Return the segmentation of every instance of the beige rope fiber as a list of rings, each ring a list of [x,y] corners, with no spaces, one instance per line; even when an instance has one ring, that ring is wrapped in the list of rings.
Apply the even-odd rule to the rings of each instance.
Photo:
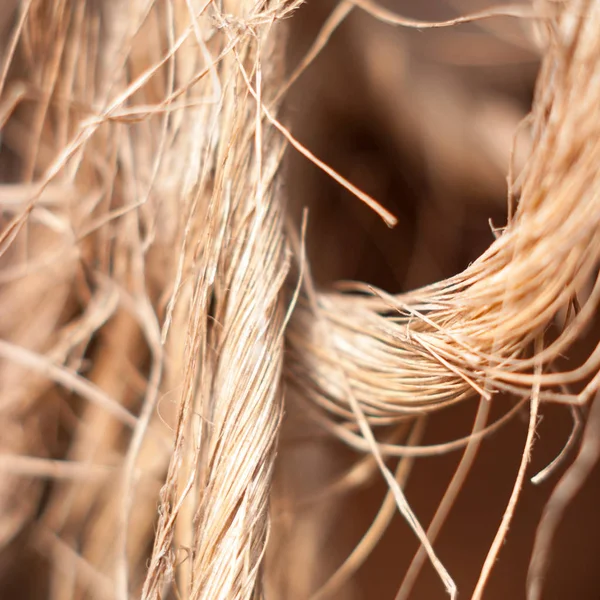
[[[600,250],[600,180],[597,167],[600,156],[598,137],[600,86],[600,46],[597,34],[600,12],[599,3],[575,2],[560,5],[555,19],[539,23],[546,49],[531,117],[532,153],[510,192],[518,201],[517,212],[497,240],[474,264],[453,278],[404,295],[393,296],[364,284],[343,283],[343,292],[310,295],[297,306],[287,336],[290,349],[289,376],[295,387],[321,409],[315,416],[325,429],[360,451],[373,452],[374,448],[358,429],[348,387],[360,405],[361,412],[372,426],[400,423],[408,417],[442,409],[475,394],[490,402],[498,392],[506,391],[528,399],[537,380],[539,399],[578,405],[587,403],[599,387],[600,345],[579,368],[534,373],[536,365],[548,368],[577,339],[595,314],[600,298],[600,280],[596,279]],[[578,296],[581,290],[592,280],[597,280],[584,304],[552,341],[531,356],[526,353],[533,343]],[[380,445],[379,452],[402,456],[437,454],[438,448]],[[400,592],[398,598],[407,598],[424,556],[423,552]],[[479,597],[500,546],[492,550],[474,597]],[[564,386],[582,381],[587,383],[578,394],[568,392]],[[512,512],[508,513],[497,541],[503,540]],[[530,447],[524,453],[524,466],[529,459]],[[549,6],[539,2],[539,14]],[[440,527],[436,520],[432,541]]]
[[[338,354],[357,397],[373,423],[386,423],[446,406],[475,393],[491,399],[494,391],[506,390],[528,397],[534,379],[533,367],[537,359],[548,365],[576,339],[596,310],[600,288],[596,284],[583,307],[538,357],[523,356],[533,340],[595,275],[600,255],[600,214],[597,164],[600,148],[595,142],[598,125],[598,82],[600,46],[593,25],[600,16],[596,3],[591,3],[587,14],[578,3],[570,3],[554,23],[543,24],[547,49],[532,113],[533,151],[511,192],[519,197],[517,212],[502,234],[482,256],[466,270],[453,278],[404,295],[393,296],[364,284],[343,283],[344,290],[361,292],[360,296],[344,293],[319,294],[319,311],[327,320],[336,350],[331,352],[319,335],[320,326],[308,302],[299,303],[287,335],[293,357],[289,367],[292,378],[308,388],[313,399],[330,413],[353,419],[339,383]],[[558,391],[558,385],[584,380],[598,371],[600,348],[596,349],[583,366],[573,371],[542,374],[543,399],[572,403],[585,403],[598,387],[595,379],[578,395]],[[573,14],[582,15],[573,22]]]
[[[305,148],[277,118],[282,98],[353,9],[389,25],[425,28],[425,23],[402,18],[368,0],[342,1],[297,72],[285,73],[286,27],[303,0],[23,0],[9,2],[1,22],[0,107],[2,185],[0,189],[0,426],[0,548],[9,548],[23,531],[50,563],[49,597],[57,600],[81,598],[227,600],[264,598],[274,470],[288,390],[301,399],[300,408],[330,435],[371,456],[350,474],[364,483],[377,466],[389,489],[375,521],[355,551],[315,593],[321,598],[336,590],[361,565],[398,509],[422,543],[398,598],[408,598],[424,558],[428,556],[452,597],[457,585],[435,551],[435,539],[458,492],[451,488],[437,520],[423,528],[403,492],[414,458],[467,447],[454,488],[459,489],[482,439],[512,417],[527,402],[531,407],[527,443],[511,499],[473,596],[480,598],[519,497],[531,451],[540,402],[587,406],[600,387],[600,344],[580,366],[566,368],[558,361],[594,320],[600,299],[600,1],[584,0],[509,6],[434,25],[438,27],[501,15],[531,19],[542,42],[543,58],[531,116],[523,128],[532,137],[532,152],[510,189],[509,223],[488,250],[461,274],[415,291],[395,296],[362,283],[340,283],[333,292],[315,289],[297,223],[290,224],[280,166],[285,151],[301,153],[392,225],[397,218]],[[419,445],[427,415],[474,396],[483,399],[472,435],[445,445]],[[532,598],[539,598],[548,549],[536,549],[529,585]],[[506,391],[519,399],[498,422],[487,424],[487,408]],[[555,498],[538,539],[550,539],[562,506]],[[401,457],[394,475],[387,459]]]
[[[46,364],[3,342],[3,357],[69,387],[94,404],[83,407],[83,421],[97,433],[90,435],[79,428],[68,459],[89,462],[105,451],[117,452],[124,435],[130,437],[121,472],[110,492],[67,485],[52,496],[45,521],[48,529],[80,546],[81,556],[115,584],[115,595],[124,599],[142,583],[131,579],[144,566],[158,498],[139,482],[139,473],[168,471],[161,490],[153,553],[141,594],[145,598],[162,598],[182,555],[172,548],[188,548],[188,559],[175,576],[180,593],[190,598],[247,598],[260,596],[260,565],[266,541],[269,492],[277,435],[282,415],[281,373],[285,308],[281,292],[289,264],[283,232],[281,203],[272,199],[284,139],[263,123],[262,103],[270,104],[282,75],[280,23],[296,5],[288,2],[113,2],[22,2],[19,21],[5,59],[26,81],[7,79],[3,99],[25,102],[8,121],[3,142],[12,149],[29,151],[22,159],[23,183],[40,184],[27,195],[15,185],[12,226],[5,230],[4,243],[23,246],[23,261],[13,258],[8,264],[19,281],[5,292],[11,298],[43,299],[57,311],[77,312],[77,302],[88,306],[55,343],[42,326],[44,313],[31,309],[36,344],[14,335],[12,343],[48,351]],[[61,363],[74,365],[97,328],[104,327],[106,346],[94,356],[94,369],[85,380]],[[119,382],[141,359],[151,367],[141,397]],[[71,283],[72,307],[43,280],[28,275],[53,250],[44,272],[66,291]],[[61,555],[55,594],[61,598],[90,586],[67,577]],[[167,425],[154,424],[161,389],[177,398],[161,413]],[[95,519],[95,533],[77,533],[78,522]],[[30,118],[33,123],[21,148],[22,129]],[[102,394],[115,372],[122,375]],[[142,528],[136,525],[142,512],[148,516]],[[43,288],[36,295],[31,279]]]

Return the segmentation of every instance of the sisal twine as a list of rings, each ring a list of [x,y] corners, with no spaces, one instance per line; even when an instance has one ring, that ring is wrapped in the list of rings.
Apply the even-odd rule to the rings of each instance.
[[[360,451],[402,456],[428,456],[474,442],[474,437],[441,448],[379,444],[365,436],[365,427],[401,423],[409,417],[445,408],[475,394],[490,402],[498,392],[509,392],[526,400],[534,393],[536,400],[584,405],[595,395],[599,385],[600,346],[595,347],[583,364],[569,371],[552,365],[579,338],[597,312],[600,290],[597,269],[600,256],[600,181],[597,166],[600,156],[598,138],[600,83],[600,46],[596,32],[600,17],[600,4],[592,2],[571,2],[558,6],[554,18],[539,20],[545,51],[532,111],[528,118],[533,150],[517,180],[510,183],[510,221],[497,239],[482,256],[458,276],[406,294],[394,296],[361,283],[341,283],[339,292],[320,293],[311,290],[298,304],[287,335],[290,351],[288,378],[318,410],[312,412],[326,430]],[[558,335],[531,354],[527,352],[566,308],[569,317]],[[591,280],[595,282],[582,305],[576,300]],[[452,596],[455,592],[442,567],[437,567]],[[567,386],[582,382],[586,383],[578,393],[570,392]],[[540,2],[536,7],[541,16],[550,6]],[[406,599],[412,580],[398,596]],[[524,452],[524,466],[529,458],[530,446]],[[390,18],[382,10],[374,16]],[[537,418],[532,414],[532,432]]]
[[[452,597],[458,590],[432,546],[483,437],[530,403],[528,437],[515,487],[473,596],[480,598],[518,501],[533,442],[540,402],[560,402],[574,407],[588,404],[599,389],[600,345],[578,367],[567,369],[557,361],[589,327],[599,304],[600,216],[600,2],[581,0],[506,7],[434,25],[402,18],[368,0],[342,1],[299,69],[285,78],[286,27],[302,0],[95,0],[21,0],[0,26],[10,32],[3,45],[0,90],[2,233],[0,239],[0,422],[3,426],[0,495],[0,544],[6,548],[31,524],[31,543],[50,560],[50,598],[240,599],[263,598],[273,474],[284,409],[285,383],[302,400],[301,407],[325,431],[373,458],[390,489],[370,533],[315,596],[326,597],[358,568],[398,508],[422,543],[398,596],[407,599],[425,557],[429,557]],[[276,118],[285,92],[315,58],[335,28],[354,8],[390,25],[439,27],[500,14],[533,18],[544,52],[531,115],[521,128],[532,137],[532,151],[519,174],[509,180],[509,221],[490,248],[462,274],[401,296],[358,283],[342,283],[333,292],[314,289],[297,225],[288,222],[280,166],[286,145],[301,153],[393,224],[396,218],[301,145]],[[466,447],[459,469],[428,531],[421,525],[402,492],[414,458]],[[447,445],[419,446],[425,416],[476,395],[482,398],[472,435]],[[582,481],[577,481],[553,499],[540,529],[529,582],[531,598],[539,598],[550,539],[570,491]],[[505,391],[520,399],[498,422],[487,425],[488,407]],[[389,471],[388,456],[402,457],[395,474]],[[42,479],[52,480],[42,503]]]
[[[55,597],[83,595],[94,584],[97,595],[127,598],[133,589],[146,598],[161,598],[172,584],[188,598],[248,598],[261,596],[260,565],[266,543],[268,502],[277,435],[282,415],[281,373],[285,308],[282,292],[289,261],[282,225],[282,203],[273,200],[284,139],[264,122],[263,103],[274,110],[275,81],[281,80],[280,23],[296,5],[288,2],[52,2],[21,2],[12,39],[5,52],[8,77],[3,89],[7,121],[3,142],[21,158],[19,184],[3,187],[5,213],[14,215],[4,231],[6,297],[3,313],[9,317],[9,302],[30,298],[26,333],[13,326],[0,348],[12,375],[37,372],[41,382],[23,390],[28,402],[40,401],[50,379],[78,393],[88,404],[75,407],[80,421],[68,452],[68,470],[127,449],[110,489],[71,482],[55,488],[45,511],[39,539],[56,560]],[[93,569],[72,579],[63,546],[76,548]],[[81,362],[94,333],[99,341],[87,373]],[[148,376],[131,389],[131,375],[148,363]],[[160,417],[157,412],[160,393],[171,396]],[[146,556],[150,535],[155,538],[151,557]],[[23,319],[14,315],[9,326]]]

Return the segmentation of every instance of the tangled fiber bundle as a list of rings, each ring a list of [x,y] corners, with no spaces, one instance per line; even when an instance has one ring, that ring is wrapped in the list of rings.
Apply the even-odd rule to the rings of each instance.
[[[279,77],[277,63],[262,65],[262,56],[272,56],[277,36],[269,30],[293,9],[294,4],[229,2],[220,7],[188,3],[44,2],[23,3],[8,51],[3,98],[14,101],[4,132],[4,145],[18,152],[20,183],[3,188],[13,215],[4,232],[3,342],[5,396],[23,395],[3,404],[5,419],[23,419],[22,411],[36,411],[52,380],[79,395],[84,404],[68,402],[72,429],[63,474],[76,480],[54,488],[44,514],[44,539],[63,551],[71,541],[99,579],[96,595],[127,598],[133,588],[148,598],[161,597],[185,548],[190,557],[174,575],[181,594],[191,598],[253,597],[260,594],[259,569],[266,539],[269,486],[282,407],[280,379],[285,309],[280,291],[288,272],[280,203],[273,200],[275,178],[283,142],[263,126],[262,103],[270,104],[275,86],[262,84]],[[69,577],[63,555],[57,553],[55,597],[85,594],[92,582]],[[95,470],[96,458],[113,455],[113,464]],[[157,411],[159,392],[172,395]],[[107,488],[106,469],[118,474]],[[94,484],[80,484],[94,474]]]
[[[422,543],[397,596],[408,599],[421,566],[428,556],[452,598],[457,586],[432,547],[483,440],[528,403],[530,415],[526,445],[512,495],[473,594],[480,598],[509,526],[523,484],[542,402],[561,403],[588,417],[579,454],[558,485],[540,522],[528,579],[528,597],[539,599],[553,534],[562,511],[598,458],[598,403],[592,402],[600,384],[600,344],[574,369],[560,360],[589,327],[598,310],[600,242],[600,2],[582,0],[507,7],[433,25],[402,18],[368,0],[341,1],[297,70],[285,73],[284,55],[288,26],[302,0],[139,0],[133,1],[21,0],[5,14],[0,80],[1,186],[0,354],[1,422],[0,546],[9,553],[23,537],[49,560],[49,598],[230,598],[293,597],[281,574],[303,566],[282,564],[276,555],[286,542],[283,521],[292,508],[277,494],[276,456],[286,409],[308,415],[313,427],[367,455],[352,473],[378,468],[390,489],[372,526],[352,555],[317,589],[294,592],[296,597],[332,595],[362,563],[398,509]],[[497,15],[525,15],[534,24],[544,52],[532,112],[520,130],[530,135],[532,151],[515,177],[509,177],[509,220],[488,250],[458,276],[405,294],[391,295],[365,284],[343,283],[329,293],[316,289],[304,253],[304,229],[289,218],[280,168],[285,150],[298,151],[392,224],[394,216],[303,147],[276,117],[285,93],[319,53],[337,26],[354,9],[387,24],[421,28],[446,25]],[[403,492],[413,459],[438,454],[464,447],[463,457],[428,529],[423,528]],[[471,435],[447,444],[419,445],[426,416],[474,396],[481,397]],[[517,398],[498,421],[489,422],[491,404]],[[389,458],[400,457],[393,474]]]

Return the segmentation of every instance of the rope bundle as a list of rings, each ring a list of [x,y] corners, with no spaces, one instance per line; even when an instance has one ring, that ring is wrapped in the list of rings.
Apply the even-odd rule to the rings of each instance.
[[[481,439],[530,400],[529,434],[514,492],[474,595],[480,597],[517,502],[532,445],[540,401],[586,406],[600,386],[600,344],[580,366],[566,368],[559,361],[595,318],[599,300],[600,222],[600,3],[582,0],[533,5],[545,52],[528,127],[534,149],[510,189],[509,222],[488,250],[461,274],[410,293],[395,296],[361,283],[344,283],[330,293],[314,289],[296,226],[286,222],[285,191],[278,181],[286,141],[392,223],[393,217],[305,149],[276,118],[281,99],[300,71],[285,79],[286,23],[302,0],[153,1],[24,0],[15,4],[14,23],[3,49],[0,82],[1,165],[7,165],[0,192],[3,224],[0,242],[0,371],[2,439],[0,502],[0,543],[7,548],[32,523],[31,541],[51,561],[51,598],[236,598],[262,598],[273,474],[284,409],[284,379],[319,426],[351,446],[371,455],[390,489],[377,528],[398,508],[423,543],[398,597],[406,597],[426,554],[453,596],[457,588],[431,545],[456,495],[451,489],[426,532],[402,493],[411,458],[466,446],[454,487],[460,487]],[[475,395],[482,397],[473,435],[441,449],[418,445],[423,416]],[[398,18],[368,0],[344,1],[332,18],[338,23],[355,7],[389,24],[421,27],[425,24]],[[498,423],[487,425],[487,407],[504,391],[521,399]],[[323,597],[360,564],[362,559],[343,565],[320,592]],[[546,557],[537,552],[529,592],[536,598]],[[394,475],[386,459],[391,455],[402,458]],[[29,500],[14,510],[14,498],[26,493]],[[379,428],[391,425],[397,432],[385,439]],[[54,480],[42,501],[42,478]],[[305,69],[318,52],[318,42],[302,65]]]

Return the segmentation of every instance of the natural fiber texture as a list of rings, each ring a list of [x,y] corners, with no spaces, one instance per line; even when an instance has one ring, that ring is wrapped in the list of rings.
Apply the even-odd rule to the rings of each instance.
[[[514,216],[488,251],[462,273],[450,279],[404,295],[392,296],[363,284],[339,284],[346,293],[310,294],[297,306],[287,335],[290,348],[289,377],[302,393],[320,408],[315,415],[327,430],[359,450],[401,456],[424,456],[452,450],[456,444],[432,448],[384,444],[378,446],[365,435],[365,427],[398,423],[412,416],[439,410],[475,394],[490,402],[497,392],[510,392],[528,399],[534,392],[536,399],[580,405],[588,402],[599,388],[600,345],[580,367],[566,371],[552,365],[582,333],[597,310],[600,293],[599,281],[580,307],[577,298],[596,274],[600,257],[600,180],[597,167],[600,156],[598,136],[600,87],[600,47],[596,33],[600,18],[599,3],[576,2],[559,6],[555,20],[539,24],[546,50],[530,120],[534,149],[509,193],[518,203]],[[557,336],[529,356],[526,351],[565,310],[569,317]],[[564,386],[583,381],[588,383],[578,394],[565,392]],[[452,596],[454,587],[440,564],[438,569]],[[475,428],[478,437],[487,417],[482,417]],[[530,432],[535,428],[537,409],[532,415]],[[526,466],[532,437],[524,454]],[[408,597],[403,587],[400,597]]]
[[[597,160],[600,149],[589,137],[598,127],[596,84],[600,51],[593,27],[596,6],[575,32],[570,21],[556,32],[547,27],[548,47],[531,118],[535,149],[510,194],[519,198],[516,214],[490,249],[464,272],[448,280],[408,294],[394,297],[361,284],[342,284],[344,290],[366,292],[366,298],[340,293],[322,294],[316,300],[321,320],[307,301],[296,309],[288,337],[295,356],[290,369],[303,388],[309,376],[317,401],[336,414],[353,419],[338,381],[340,359],[365,412],[377,424],[451,404],[474,392],[491,399],[491,391],[504,390],[529,396],[535,363],[550,364],[579,334],[596,309],[598,292],[595,287],[581,311],[539,356],[523,358],[522,353],[595,274],[600,254]],[[543,399],[585,403],[596,390],[596,381],[577,396],[553,392],[561,384],[582,380],[597,371],[599,356],[594,353],[583,368],[572,373],[542,374]],[[335,350],[330,350],[318,335],[325,317],[331,329]]]
[[[600,3],[586,0],[507,7],[431,25],[446,26],[501,14],[532,19],[542,43],[543,59],[531,115],[518,134],[530,133],[532,150],[509,190],[509,222],[488,250],[460,275],[406,294],[392,295],[361,283],[341,283],[336,291],[317,290],[304,254],[304,226],[289,220],[281,163],[286,145],[302,154],[392,225],[396,217],[305,148],[276,118],[285,93],[315,59],[339,24],[355,9],[385,24],[424,28],[426,23],[400,17],[368,0],[341,1],[296,72],[284,74],[287,28],[302,0],[135,0],[23,0],[15,3],[14,21],[3,44],[0,78],[1,167],[0,318],[1,453],[0,546],[8,550],[21,534],[50,560],[50,598],[148,598],[229,599],[326,596],[340,589],[365,560],[398,509],[422,543],[397,598],[408,598],[425,557],[429,557],[451,596],[458,592],[452,576],[437,555],[433,544],[469,471],[482,439],[530,403],[529,432],[513,492],[473,594],[480,599],[514,513],[531,453],[541,402],[586,406],[599,389],[600,345],[578,367],[566,369],[559,360],[589,327],[600,301],[600,37]],[[372,526],[348,559],[323,581],[291,561],[323,550],[316,541],[332,511],[314,512],[303,549],[286,536],[286,520],[294,519],[294,505],[273,479],[286,402],[292,425],[314,439],[320,430],[369,455],[329,489],[321,483],[328,466],[312,455],[317,498],[364,484],[378,468],[389,489]],[[563,509],[597,459],[595,405],[579,454],[548,506],[538,533],[529,582],[530,598],[539,599],[552,536]],[[415,458],[466,447],[463,458],[427,531],[403,492]],[[482,397],[471,435],[447,444],[420,446],[426,416],[474,396]],[[489,407],[507,392],[519,398],[500,420],[488,425]],[[292,572],[304,570],[306,582],[290,584]],[[388,457],[401,457],[394,473]],[[271,553],[265,562],[272,521]],[[294,467],[282,457],[278,468]]]
[[[383,444],[379,446],[365,434],[365,427],[400,423],[408,417],[439,410],[475,394],[490,402],[497,392],[510,392],[528,399],[534,393],[536,399],[580,405],[588,402],[599,388],[600,345],[579,368],[566,371],[552,365],[584,331],[597,309],[600,292],[599,281],[580,307],[577,297],[596,276],[600,254],[600,182],[597,166],[600,156],[597,140],[600,90],[600,47],[596,33],[600,18],[600,6],[596,3],[576,2],[558,6],[556,18],[540,24],[546,50],[530,121],[534,148],[516,182],[510,185],[511,202],[518,201],[514,216],[488,251],[462,273],[450,279],[404,295],[393,296],[364,284],[340,283],[343,293],[315,294],[313,289],[296,309],[287,335],[290,348],[289,374],[292,382],[320,409],[315,415],[327,430],[359,450],[401,456],[425,456],[451,450],[456,444],[432,448]],[[565,309],[568,319],[557,336],[531,355],[525,353]],[[565,392],[564,386],[583,381],[588,383],[578,394]],[[452,596],[453,586],[440,564],[438,569]],[[532,415],[531,434],[536,424],[537,410]],[[483,417],[475,427],[480,437]],[[527,464],[532,436],[524,455]]]
[[[282,203],[273,199],[282,143],[263,122],[262,102],[270,106],[281,74],[281,56],[274,59],[282,20],[295,4],[276,2],[227,2],[219,8],[199,3],[39,2],[23,3],[3,98],[24,101],[5,127],[4,144],[20,156],[21,183],[3,189],[6,208],[15,215],[5,234],[5,301],[6,333],[0,349],[7,373],[24,379],[19,411],[40,401],[48,378],[77,392],[86,403],[75,407],[79,420],[65,467],[95,463],[97,457],[118,456],[125,443],[121,472],[109,487],[72,482],[55,488],[45,510],[43,536],[51,545],[69,543],[107,580],[99,579],[98,595],[111,596],[111,578],[121,599],[143,584],[142,597],[162,598],[174,578],[180,594],[190,598],[247,598],[260,596],[260,564],[266,542],[268,501],[277,434],[282,414],[280,379],[285,308],[281,294],[288,263],[282,225]],[[79,597],[92,582],[69,577],[70,563],[57,553],[55,598]],[[131,389],[132,373],[149,363],[148,378]],[[84,380],[77,372],[85,351],[93,367]],[[142,572],[153,528],[155,539],[147,575]],[[11,300],[30,317],[10,316]],[[11,80],[10,72],[28,76],[26,81]],[[159,393],[170,396],[162,405],[157,414]],[[38,383],[26,373],[32,370],[43,376]],[[161,485],[158,524],[153,522]],[[99,340],[88,350],[92,334]]]

